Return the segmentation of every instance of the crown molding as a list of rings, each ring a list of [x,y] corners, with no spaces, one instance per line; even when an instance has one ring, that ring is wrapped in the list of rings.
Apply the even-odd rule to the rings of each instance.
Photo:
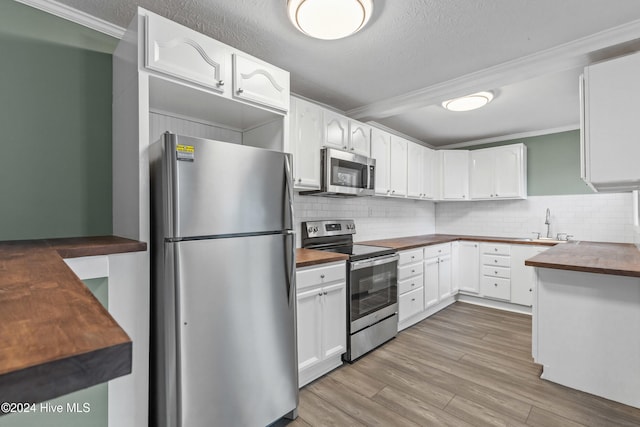
[[[374,120],[397,115],[409,110],[440,103],[445,100],[484,90],[491,90],[543,75],[579,68],[604,59],[640,49],[640,44],[631,46],[627,43],[640,40],[640,19],[536,53],[471,73],[440,83],[347,111],[347,115],[353,118],[363,120]],[[621,44],[623,50],[608,49]]]
[[[86,27],[110,36],[121,40],[126,30],[125,29],[109,22],[93,16],[89,14],[71,7],[52,0],[14,0],[16,1],[59,17]]]
[[[580,128],[579,124],[574,124],[565,126],[541,130],[524,132],[481,139],[446,145],[435,147],[438,149],[454,149],[475,146],[489,143],[506,141],[510,140],[540,136],[559,133],[581,129]]]
[[[436,149],[438,148],[431,145],[425,142],[414,137],[408,135],[379,123],[374,121],[369,121],[365,123],[372,127],[393,135],[432,149]]]

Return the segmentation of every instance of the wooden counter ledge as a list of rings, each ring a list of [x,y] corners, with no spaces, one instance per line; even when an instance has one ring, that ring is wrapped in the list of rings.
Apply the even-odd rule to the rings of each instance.
[[[131,373],[132,343],[128,336],[82,282],[66,265],[62,258],[142,251],[146,250],[146,243],[110,236],[82,238],[0,242],[0,402],[41,402]]]
[[[634,277],[640,277],[640,251],[634,244],[587,242],[578,241],[556,246],[525,261],[525,265],[536,267],[576,271]]]

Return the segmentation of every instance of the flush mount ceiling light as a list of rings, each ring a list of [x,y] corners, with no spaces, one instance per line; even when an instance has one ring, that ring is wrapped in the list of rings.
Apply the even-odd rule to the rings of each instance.
[[[349,36],[357,32],[365,26],[371,16],[373,5],[372,0],[288,0],[287,5],[289,17],[298,30],[311,37],[326,40],[334,40]]]
[[[494,97],[493,93],[484,91],[445,101],[441,104],[445,109],[458,112],[463,111],[468,111],[480,108],[488,104]]]

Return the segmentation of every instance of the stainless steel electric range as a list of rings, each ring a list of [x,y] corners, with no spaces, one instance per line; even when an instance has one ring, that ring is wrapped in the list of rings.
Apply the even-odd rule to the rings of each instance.
[[[302,247],[344,254],[348,255],[347,270],[347,351],[342,359],[351,362],[395,336],[398,324],[397,271],[398,256],[393,248],[353,244],[353,236],[356,232],[354,220],[327,220],[302,222]]]

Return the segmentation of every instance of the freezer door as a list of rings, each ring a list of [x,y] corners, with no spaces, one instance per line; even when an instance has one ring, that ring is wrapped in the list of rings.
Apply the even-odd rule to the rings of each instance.
[[[191,241],[176,243],[178,274],[177,286],[178,376],[180,409],[178,415],[182,427],[229,426],[266,426],[296,408],[298,391],[295,333],[294,234]]]
[[[253,233],[292,229],[292,208],[291,159],[289,154],[223,142],[168,134],[163,135],[164,142],[165,206],[165,237],[177,238],[245,233]]]

